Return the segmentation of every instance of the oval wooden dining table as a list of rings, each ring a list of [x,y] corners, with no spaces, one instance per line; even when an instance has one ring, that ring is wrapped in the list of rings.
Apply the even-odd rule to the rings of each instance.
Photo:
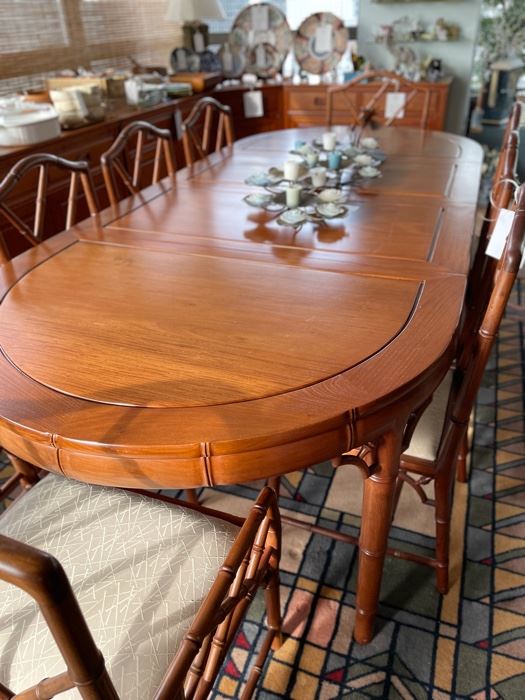
[[[373,132],[387,156],[380,178],[350,192],[346,217],[321,224],[308,223],[299,231],[278,224],[274,215],[249,207],[242,198],[254,188],[243,183],[249,174],[283,163],[296,140],[318,138],[322,130],[291,130],[262,134],[238,141],[222,160],[212,157],[141,193],[25,253],[1,268],[0,341],[0,443],[10,452],[40,467],[91,483],[140,488],[188,488],[268,478],[330,459],[372,440],[377,446],[377,466],[365,481],[354,638],[363,644],[372,638],[403,434],[409,415],[432,393],[450,364],[464,294],[482,160],[481,147],[467,139],[443,133],[393,128]]]

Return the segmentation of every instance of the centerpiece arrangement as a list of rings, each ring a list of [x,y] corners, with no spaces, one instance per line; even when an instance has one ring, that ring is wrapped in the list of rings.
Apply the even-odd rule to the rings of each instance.
[[[260,187],[265,190],[246,195],[243,200],[249,205],[275,214],[278,223],[298,229],[307,222],[319,223],[345,216],[349,210],[348,204],[351,185],[356,186],[381,175],[380,166],[386,158],[375,139],[370,137],[354,142],[343,143],[337,140],[337,134],[331,131],[323,134],[322,138],[309,143],[301,140],[296,142],[282,168],[274,167],[265,172],[254,173],[245,180],[246,184]]]

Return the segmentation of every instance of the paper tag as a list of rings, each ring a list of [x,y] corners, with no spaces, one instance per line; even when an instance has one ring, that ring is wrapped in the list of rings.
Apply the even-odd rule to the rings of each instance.
[[[333,47],[332,44],[332,25],[323,25],[316,28],[315,37],[315,50],[317,54],[331,53]]]
[[[406,93],[400,92],[390,92],[386,94],[385,109],[385,119],[398,118],[403,118],[405,115]]]
[[[181,71],[185,71],[188,67],[186,53],[183,48],[176,49],[177,70]]]
[[[176,137],[179,141],[182,137],[182,129],[183,121],[182,114],[180,109],[176,109],[174,113],[174,121]]]
[[[225,73],[229,73],[233,72],[233,58],[232,54],[228,48],[226,47],[222,53],[222,61],[223,69]]]
[[[258,90],[246,91],[243,95],[244,115],[247,118],[260,117],[264,116],[263,95],[262,91]]]
[[[486,254],[491,257],[498,259],[500,259],[504,251],[506,240],[510,231],[514,217],[514,211],[506,209],[501,209],[498,214],[498,217],[495,224],[488,244],[486,250]]]
[[[194,50],[198,53],[202,53],[205,49],[204,35],[200,31],[196,31],[193,35],[193,42]]]
[[[266,68],[267,62],[266,51],[264,45],[258,44],[255,49],[255,62],[257,67]]]
[[[255,32],[260,31],[267,31],[269,28],[269,5],[259,4],[261,5],[254,5],[251,9],[251,19],[252,27]]]

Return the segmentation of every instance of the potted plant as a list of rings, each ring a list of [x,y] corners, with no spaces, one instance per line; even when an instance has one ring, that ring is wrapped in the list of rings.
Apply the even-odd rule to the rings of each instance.
[[[481,47],[480,64],[483,86],[483,98],[481,102],[483,113],[483,123],[500,123],[506,121],[515,92],[517,81],[523,71],[523,61],[525,46],[525,0],[483,0],[479,42]]]

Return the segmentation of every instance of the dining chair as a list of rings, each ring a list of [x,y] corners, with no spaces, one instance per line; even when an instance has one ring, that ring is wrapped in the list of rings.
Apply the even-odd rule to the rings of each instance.
[[[428,557],[412,551],[389,548],[386,552],[395,557],[430,566],[436,570],[436,586],[442,594],[448,593],[449,581],[448,573],[451,505],[456,461],[467,431],[469,419],[485,368],[520,265],[525,234],[525,185],[518,190],[512,227],[503,253],[499,261],[486,265],[483,270],[483,288],[486,292],[475,333],[469,334],[467,345],[458,352],[455,366],[451,368],[434,394],[413,411],[404,432],[399,472],[392,518],[404,484],[413,487],[423,503],[435,507],[435,521],[436,533],[435,556]],[[377,458],[376,446],[372,442],[332,460],[332,467],[357,466],[366,480],[374,473]],[[288,515],[282,515],[283,522],[351,544],[359,544],[359,539],[354,536],[319,525],[313,525]],[[507,182],[506,187],[499,189],[497,207],[509,206],[514,190]],[[430,499],[423,487],[434,481],[435,499]],[[278,494],[279,488],[279,477],[274,477],[267,482]]]
[[[115,207],[121,199],[127,196],[136,194],[148,184],[155,184],[161,179],[162,165],[163,159],[166,175],[173,178],[175,174],[175,163],[173,153],[173,140],[171,132],[167,129],[161,129],[145,121],[135,121],[123,128],[109,149],[102,154],[101,159],[102,170],[110,204]],[[144,154],[147,138],[155,141],[155,149],[151,181],[147,182],[144,173],[146,169]],[[134,156],[131,152],[132,142],[136,135]],[[125,192],[121,194],[119,183]]]
[[[275,493],[265,486],[245,519],[200,507],[193,507],[162,495],[84,484],[51,473],[0,516],[0,698],[83,698],[91,700],[185,700],[208,697],[247,608],[259,588],[263,588],[267,610],[267,630],[240,697],[252,696],[270,648],[281,640],[278,569],[280,553],[280,522]]]
[[[98,204],[88,164],[84,161],[70,161],[51,154],[42,153],[24,157],[15,164],[0,183],[0,219],[7,228],[0,227],[0,264],[8,263],[12,257],[8,242],[8,234],[19,234],[32,248],[41,243],[46,226],[46,216],[50,170],[56,169],[69,171],[70,175],[68,192],[65,204],[65,229],[69,228],[76,222],[79,196],[79,181],[90,216],[98,213]],[[15,472],[0,487],[0,501],[16,492],[20,494],[33,485],[39,478],[38,471],[26,461],[7,453]],[[10,204],[12,196],[17,196],[21,188],[25,197],[29,193],[34,204],[29,215],[32,219],[31,225],[14,212]],[[62,208],[53,206],[53,217]]]
[[[414,82],[392,72],[381,70],[370,70],[342,85],[329,87],[327,91],[327,111],[326,118],[329,128],[334,124],[334,102],[338,102],[338,110],[348,110],[345,121],[349,118],[352,126],[359,127],[382,125],[389,126],[393,124],[395,120],[402,117],[405,111],[416,98],[421,98],[422,102],[418,126],[422,129],[428,128],[428,121],[431,116],[430,105],[432,95],[429,87],[423,84]],[[402,92],[405,96],[403,102],[390,114],[386,114],[387,95]],[[366,102],[362,106],[362,95],[356,88],[366,85],[377,85],[377,88],[370,97],[365,97]]]
[[[500,259],[485,266],[481,280],[485,295],[480,305],[476,306],[473,311],[479,319],[476,323],[475,331],[465,338],[465,344],[458,352],[456,362],[434,394],[430,404],[415,411],[405,436],[406,448],[402,454],[397,496],[404,483],[415,488],[423,502],[427,499],[421,487],[432,479],[435,490],[435,504],[436,546],[435,556],[428,561],[436,570],[438,591],[444,593],[448,592],[449,582],[448,572],[451,506],[456,461],[463,445],[470,417],[485,368],[502,320],[511,291],[520,267],[525,230],[525,185],[517,191],[513,222],[504,251]],[[509,206],[510,195],[501,190],[498,202]],[[411,474],[415,474],[419,477],[415,480]]]
[[[194,106],[182,125],[182,139],[186,163],[189,167],[198,159],[206,159],[211,152],[220,153],[226,148],[231,148],[234,140],[232,111],[230,107],[221,103],[213,97],[202,97]]]
[[[14,231],[32,246],[38,245],[42,240],[45,228],[46,202],[48,195],[49,170],[54,168],[70,171],[69,187],[66,204],[65,229],[70,228],[76,220],[79,195],[78,186],[80,181],[85,199],[90,215],[98,214],[98,205],[88,164],[84,161],[70,161],[51,154],[42,153],[27,156],[18,161],[0,183],[0,218],[8,225],[9,231]],[[31,226],[12,210],[9,202],[11,197],[25,179],[31,191],[32,184],[36,186],[34,197],[34,218]],[[0,264],[10,260],[11,256],[6,236],[0,231]],[[56,215],[58,207],[53,207],[53,215]]]

